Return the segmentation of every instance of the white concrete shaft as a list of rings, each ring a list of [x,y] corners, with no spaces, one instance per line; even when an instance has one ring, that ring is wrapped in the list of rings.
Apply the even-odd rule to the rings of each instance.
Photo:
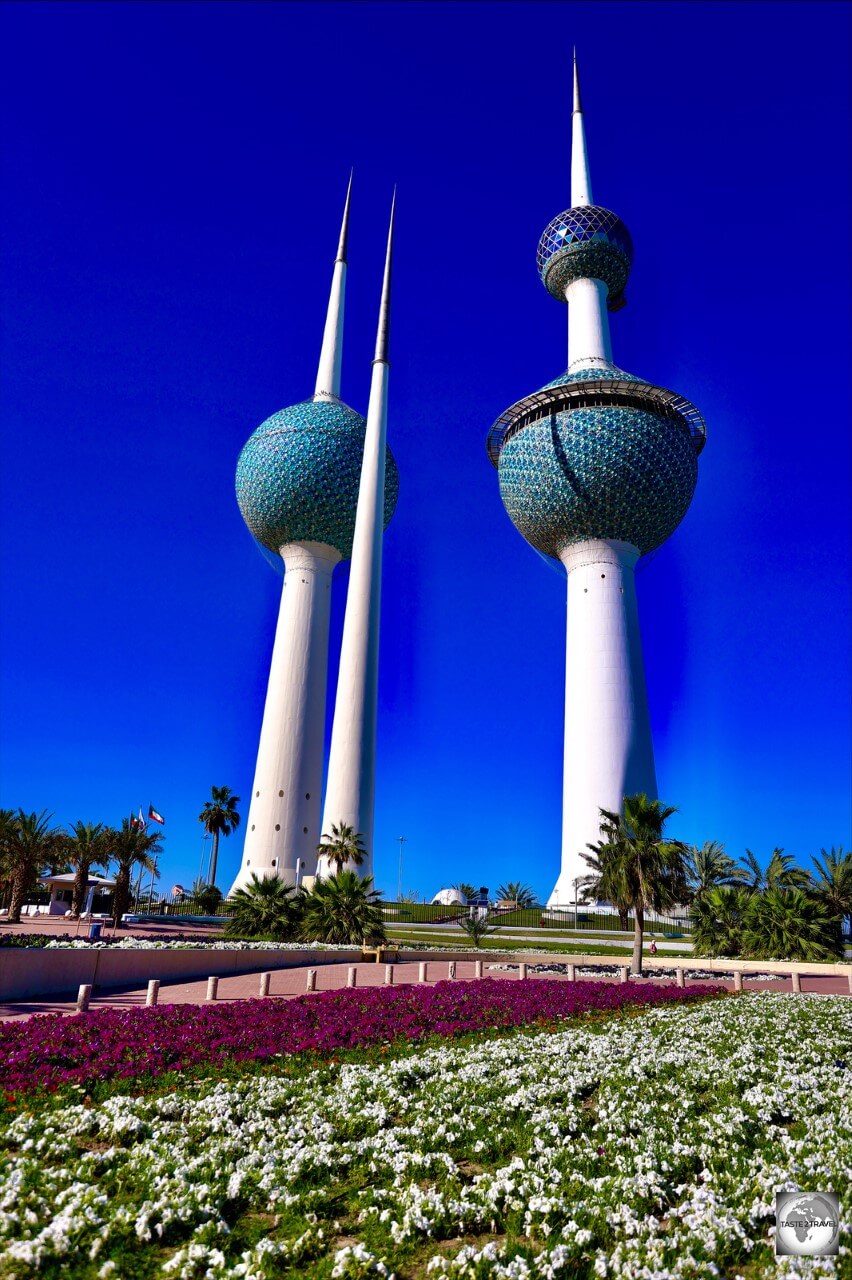
[[[338,398],[340,394],[345,294],[347,263],[338,259],[334,264],[333,275],[315,390],[315,398],[322,399]]]
[[[567,572],[566,698],[563,797],[563,836],[561,872],[547,905],[565,905],[575,900],[574,880],[590,872],[581,854],[600,837],[600,808],[620,813],[624,796],[642,791],[656,799],[656,780],[633,570],[639,553],[631,544],[609,540],[592,540],[565,548],[561,558]]]
[[[341,555],[328,545],[307,542],[280,547],[285,571],[253,787],[246,824],[242,864],[231,891],[246,886],[254,872],[260,877],[276,875],[289,883],[297,883],[297,860],[304,860],[309,875],[313,871],[319,837],[332,572]]]
[[[590,206],[593,202],[590,175],[584,128],[583,113],[577,108],[578,94],[575,68],[575,108],[572,118],[571,188],[571,207]]]
[[[597,364],[611,363],[612,357],[608,312],[606,301],[609,287],[602,281],[590,278],[580,278],[568,285],[565,292],[569,308],[568,363],[569,368],[593,367]]]
[[[344,623],[321,833],[329,833],[332,825],[346,824],[362,835],[367,857],[357,872],[364,877],[373,875],[372,852],[374,809],[378,673],[387,416],[388,363],[376,360],[373,366],[350,574]],[[330,873],[324,858],[319,860],[318,875]]]

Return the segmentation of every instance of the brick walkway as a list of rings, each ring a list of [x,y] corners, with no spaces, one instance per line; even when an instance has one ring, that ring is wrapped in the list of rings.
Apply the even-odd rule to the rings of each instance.
[[[8,1020],[51,1012],[70,1013],[74,1011],[77,992],[0,1004],[0,1020]],[[161,1004],[199,1004],[206,1000],[207,980],[195,980],[188,982],[162,983],[158,998]],[[91,1000],[90,1009],[139,1007],[146,1004],[146,986],[98,991]],[[304,968],[275,969],[271,967],[270,996],[292,998],[305,993],[308,969]],[[216,999],[227,1002],[259,996],[260,974],[221,978]],[[801,980],[802,993],[849,995],[848,984],[844,978],[804,975]],[[316,990],[321,991],[341,989],[347,985],[349,965],[328,964],[317,967]],[[383,985],[386,966],[368,963],[355,964],[357,987]],[[758,982],[745,977],[744,989],[789,993],[792,989],[792,979]],[[419,961],[393,965],[395,984],[417,983],[419,974]],[[448,979],[448,962],[433,957],[426,961],[429,984]],[[483,975],[504,980],[518,980],[517,968],[492,970],[484,958]],[[455,961],[455,972],[457,980],[473,980],[475,975],[475,961]],[[618,981],[614,976],[583,975],[581,980]],[[733,980],[714,976],[712,980],[733,989]],[[671,983],[675,981],[673,975],[669,978],[641,979],[648,982]],[[707,979],[691,980],[688,972],[685,980],[702,986]],[[567,982],[565,975],[540,975]],[[211,953],[211,970],[215,972],[215,955]]]

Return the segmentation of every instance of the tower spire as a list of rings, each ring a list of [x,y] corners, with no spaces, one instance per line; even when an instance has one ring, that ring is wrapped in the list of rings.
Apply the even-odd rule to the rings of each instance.
[[[390,300],[393,238],[394,228],[396,187],[394,188],[391,209],[380,307],[375,355],[375,360],[388,364],[390,328]]]
[[[579,207],[593,205],[593,201],[586,143],[576,53],[575,48],[573,64],[573,97],[571,175],[571,207]]]
[[[315,390],[314,398],[324,400],[340,398],[340,391],[343,335],[348,235],[352,177],[350,173],[336,258],[334,264],[332,281]]]
[[[395,196],[394,192],[388,237],[364,445],[347,600],[344,621],[322,827],[323,834],[331,831],[332,825],[344,823],[362,835],[367,854],[359,874],[372,876],[372,855],[375,781],[378,667],[385,490],[388,378],[389,372],[390,295]],[[328,868],[321,859],[319,874],[328,874]]]

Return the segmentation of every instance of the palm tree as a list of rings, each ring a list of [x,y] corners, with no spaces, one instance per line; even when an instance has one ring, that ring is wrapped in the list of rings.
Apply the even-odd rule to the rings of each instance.
[[[621,815],[601,809],[601,842],[591,846],[593,858],[582,855],[589,863],[597,861],[612,892],[611,900],[628,904],[634,914],[634,939],[631,972],[641,976],[644,916],[647,909],[662,910],[685,901],[688,895],[683,842],[663,839],[664,824],[677,810],[640,794],[625,796]]]
[[[578,883],[583,886],[585,892],[597,902],[610,903],[614,906],[618,915],[621,931],[627,931],[629,922],[630,901],[621,895],[626,892],[626,887],[619,875],[616,863],[603,852],[604,842],[587,846],[592,851],[591,855],[581,855],[591,869],[587,875],[578,878]]]
[[[295,937],[299,923],[304,895],[295,895],[293,887],[276,876],[259,877],[253,872],[249,886],[237,890],[228,901],[232,916],[225,929],[226,936],[251,939],[258,938],[267,938],[277,941],[289,941]]]
[[[811,887],[812,881],[809,873],[795,864],[792,855],[786,855],[781,848],[775,847],[765,870],[760,865],[753,852],[747,849],[743,860],[744,870],[743,880],[756,894],[769,889],[783,889],[796,888],[805,890]]]
[[[104,842],[108,852],[108,859],[116,863],[116,883],[113,902],[113,923],[116,927],[127,910],[130,902],[133,869],[138,866],[142,872],[156,873],[156,858],[162,850],[163,836],[158,831],[149,835],[146,830],[135,825],[135,818],[123,818],[120,830],[107,829],[104,836]]]
[[[473,885],[467,882],[459,882],[450,886],[450,887],[461,893],[467,902],[477,897],[477,890]]]
[[[228,836],[239,827],[241,819],[236,807],[241,798],[233,795],[229,787],[211,787],[212,800],[206,802],[199,818],[206,832],[213,835],[213,846],[209,876],[209,883],[215,886],[217,869],[219,841],[220,835]]]
[[[688,883],[693,899],[697,899],[711,889],[720,886],[733,886],[742,884],[747,878],[748,874],[737,862],[726,853],[723,845],[715,841],[704,842],[700,848],[693,846],[688,849],[685,856]]]
[[[835,959],[843,954],[843,947],[836,928],[836,920],[823,902],[797,888],[771,888],[758,895],[752,895],[743,930],[743,949],[750,957],[758,959],[783,959],[807,961]]]
[[[835,851],[833,845],[830,851],[821,848],[821,860],[816,857],[811,858],[817,871],[813,881],[814,894],[824,903],[839,922],[842,936],[845,919],[852,917],[852,852],[844,852],[842,846]]]
[[[50,824],[53,817],[45,811],[27,814],[20,808],[15,815],[11,810],[2,810],[2,832],[1,836],[5,873],[11,882],[11,896],[8,919],[8,923],[19,923],[22,909],[27,892],[34,884],[56,846],[55,833]]]
[[[754,897],[751,890],[741,885],[717,885],[695,894],[690,910],[690,916],[693,926],[693,951],[696,956],[736,957],[742,954],[744,928]]]
[[[497,899],[513,904],[516,909],[525,909],[534,906],[536,902],[536,896],[530,887],[520,882],[508,882],[497,889]]]
[[[484,938],[494,933],[494,928],[489,926],[487,914],[473,915],[461,919],[458,923],[476,947],[481,947]]]
[[[193,883],[191,890],[191,898],[193,905],[198,907],[203,915],[211,915],[215,914],[219,904],[222,900],[222,892],[215,886],[206,882],[199,877]]]
[[[332,824],[330,834],[324,833],[317,848],[318,854],[326,859],[330,868],[334,867],[338,876],[348,861],[359,867],[363,864],[366,854],[361,833],[356,833],[350,825],[342,824]]]
[[[85,903],[90,869],[94,866],[99,868],[105,865],[108,856],[104,838],[106,829],[103,823],[91,824],[78,822],[72,825],[66,838],[67,860],[75,869],[70,916],[74,919],[78,919]]]
[[[362,879],[354,871],[340,870],[336,876],[324,879],[317,879],[311,891],[303,896],[300,933],[303,940],[358,945],[365,943],[382,943],[386,941],[384,918],[380,903],[381,895],[373,889],[372,876]]]

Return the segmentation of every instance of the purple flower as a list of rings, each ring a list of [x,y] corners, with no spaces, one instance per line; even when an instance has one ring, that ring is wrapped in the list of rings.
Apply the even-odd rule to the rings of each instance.
[[[289,1000],[261,999],[211,1005],[162,1005],[149,1009],[99,1010],[71,1018],[58,1014],[41,1015],[22,1022],[0,1024],[0,1071],[7,1094],[54,1088],[70,1083],[86,1085],[110,1078],[131,1078],[210,1064],[258,1060],[304,1052],[330,1057],[337,1050],[396,1042],[417,1042],[432,1034],[447,1039],[471,1032],[555,1023],[586,1013],[682,1003],[725,992],[721,986],[660,986],[590,982],[568,983],[546,979],[524,982],[485,979],[475,982],[442,982],[430,987],[411,985],[330,991]]]

